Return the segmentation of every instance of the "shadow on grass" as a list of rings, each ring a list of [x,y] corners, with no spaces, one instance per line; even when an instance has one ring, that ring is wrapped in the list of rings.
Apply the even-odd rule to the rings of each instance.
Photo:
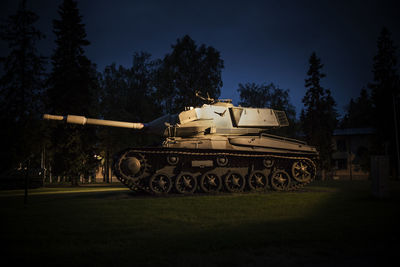
[[[186,197],[177,196],[161,197],[152,197],[140,195],[127,191],[78,193],[74,194],[37,196],[32,198],[27,208],[15,205],[16,198],[5,199],[2,205],[9,205],[1,210],[6,219],[1,231],[4,242],[8,244],[7,255],[28,263],[69,265],[124,266],[140,265],[197,266],[263,266],[267,265],[292,266],[296,265],[351,266],[357,265],[374,266],[390,260],[397,254],[399,235],[396,218],[399,202],[398,189],[387,200],[377,200],[370,197],[369,182],[331,182],[327,183],[317,183],[301,191],[293,193],[244,194]]]

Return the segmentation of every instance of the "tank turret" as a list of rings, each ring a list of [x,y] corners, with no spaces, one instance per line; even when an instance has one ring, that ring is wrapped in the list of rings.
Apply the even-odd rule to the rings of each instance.
[[[115,156],[113,167],[114,173],[121,182],[133,190],[140,190],[156,194],[164,194],[173,191],[184,194],[190,194],[196,192],[214,193],[222,191],[235,192],[240,192],[245,190],[262,191],[270,189],[277,190],[294,190],[312,181],[316,174],[316,166],[315,161],[318,156],[316,149],[299,140],[268,134],[269,129],[284,127],[289,125],[285,112],[267,108],[253,108],[234,106],[230,100],[216,100],[205,98],[209,103],[195,108],[190,106],[178,114],[168,114],[147,123],[113,121],[89,118],[73,115],[62,116],[45,114],[43,118],[47,120],[54,120],[83,125],[95,125],[128,128],[165,136],[162,147],[146,147],[128,148]]]

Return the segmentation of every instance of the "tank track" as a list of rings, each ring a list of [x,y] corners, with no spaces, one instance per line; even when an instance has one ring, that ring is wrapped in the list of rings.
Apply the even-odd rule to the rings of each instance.
[[[282,191],[292,191],[297,190],[310,183],[316,176],[315,155],[290,155],[270,153],[250,153],[246,151],[185,149],[163,148],[129,148],[114,156],[113,171],[120,182],[134,191],[152,194],[166,194],[170,193],[191,194],[199,192],[208,193],[253,191],[265,191],[269,190]],[[133,173],[129,167],[133,157],[136,168]]]

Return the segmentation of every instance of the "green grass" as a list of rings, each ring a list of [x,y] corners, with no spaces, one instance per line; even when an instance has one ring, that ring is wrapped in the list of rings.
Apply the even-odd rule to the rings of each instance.
[[[28,205],[24,206],[22,191],[0,191],[2,224],[1,229],[1,240],[6,246],[2,253],[16,263],[29,263],[43,265],[62,265],[127,266],[138,265],[203,266],[228,264],[232,266],[320,264],[335,263],[353,265],[357,263],[369,264],[377,261],[382,253],[394,251],[399,241],[399,222],[396,218],[399,212],[400,189],[399,182],[391,183],[389,198],[381,200],[371,198],[369,181],[333,181],[315,183],[298,192],[284,193],[275,192],[263,194],[225,194],[212,196],[170,197],[157,197],[139,196],[115,186],[110,188],[118,191],[93,192],[100,187],[58,188],[47,188],[30,190]]]

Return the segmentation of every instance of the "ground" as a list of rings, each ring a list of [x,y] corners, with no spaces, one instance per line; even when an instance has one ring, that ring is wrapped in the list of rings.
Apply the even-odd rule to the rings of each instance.
[[[384,266],[397,256],[400,232],[397,221],[400,199],[400,182],[390,182],[386,198],[376,199],[371,196],[371,185],[369,181],[331,181],[327,182],[315,182],[301,191],[282,193],[276,192],[210,195],[154,197],[136,194],[118,185],[105,186],[97,185],[74,187],[64,186],[29,190],[28,202],[24,205],[23,190],[0,191],[2,221],[1,238],[6,247],[1,250],[2,258],[18,264],[50,265],[141,266],[218,266],[222,265],[239,266],[296,266],[300,265],[315,266]]]

